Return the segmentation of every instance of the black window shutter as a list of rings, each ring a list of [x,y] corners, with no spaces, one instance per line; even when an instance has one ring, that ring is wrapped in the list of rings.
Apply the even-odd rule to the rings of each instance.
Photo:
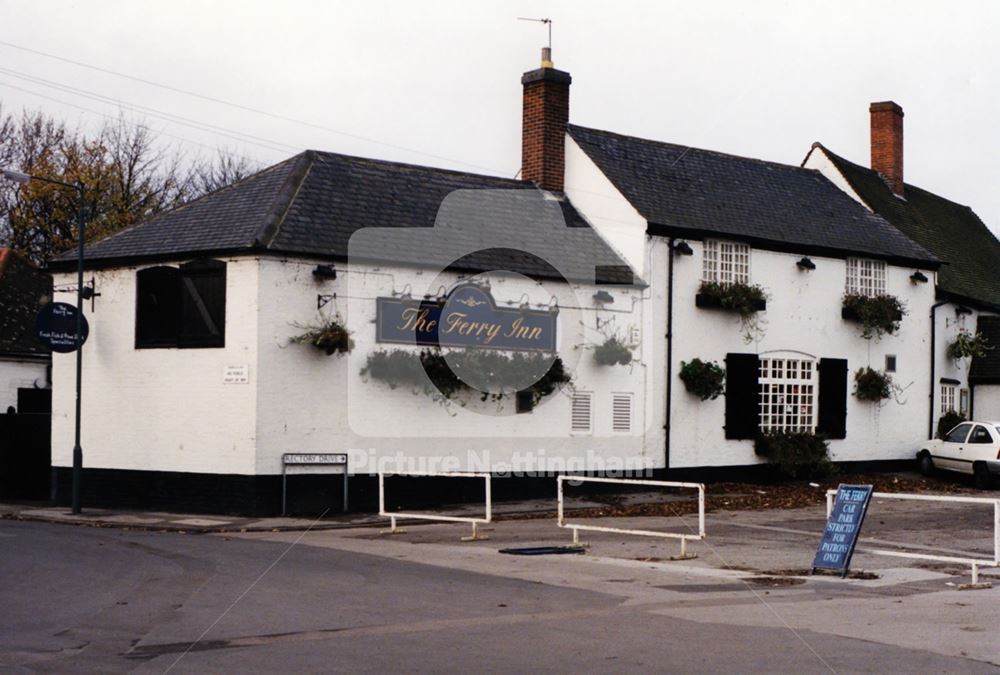
[[[759,357],[755,354],[743,354],[729,353],[726,357],[725,432],[725,439],[754,439],[759,429],[760,394],[759,379]]]
[[[178,342],[180,347],[223,347],[225,343],[225,315],[226,263],[214,260],[197,260],[182,265],[179,274],[180,324],[178,332]]]
[[[819,394],[817,432],[823,434],[830,439],[842,439],[846,437],[846,415],[848,384],[848,364],[846,359],[830,359],[824,358],[819,361]]]

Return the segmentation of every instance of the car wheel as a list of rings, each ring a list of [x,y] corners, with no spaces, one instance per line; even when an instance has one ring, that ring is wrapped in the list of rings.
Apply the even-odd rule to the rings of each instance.
[[[925,451],[918,457],[918,464],[920,473],[925,476],[929,476],[933,474],[934,470],[934,463],[929,453]]]
[[[993,483],[992,477],[986,465],[981,463],[976,463],[973,468],[973,476],[975,487],[978,489],[986,490],[991,488]]]

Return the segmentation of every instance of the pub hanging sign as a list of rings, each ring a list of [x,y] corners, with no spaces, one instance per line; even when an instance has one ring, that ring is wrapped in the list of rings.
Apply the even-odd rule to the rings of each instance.
[[[384,297],[377,298],[377,341],[381,343],[394,343],[449,347],[476,347],[509,350],[555,352],[557,310],[497,307],[489,292],[475,285],[464,285],[453,290],[445,300],[431,300],[417,301],[409,299]]]

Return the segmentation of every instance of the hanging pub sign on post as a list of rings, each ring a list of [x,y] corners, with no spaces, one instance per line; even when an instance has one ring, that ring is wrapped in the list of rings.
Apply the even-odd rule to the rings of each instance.
[[[78,311],[76,306],[67,303],[53,302],[44,306],[37,314],[35,326],[37,339],[48,348],[57,353],[69,353],[77,350],[77,331]],[[83,345],[86,341],[89,334],[89,325],[84,315],[82,319],[82,327],[79,345]]]
[[[829,514],[824,532],[812,565],[813,574],[818,569],[827,569],[841,572],[842,578],[847,576],[849,567],[872,494],[873,485],[849,485],[841,484],[838,489],[835,501]]]

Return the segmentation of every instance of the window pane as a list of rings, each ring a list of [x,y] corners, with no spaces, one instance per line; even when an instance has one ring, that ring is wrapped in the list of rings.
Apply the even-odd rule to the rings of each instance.
[[[960,443],[966,442],[965,441],[972,425],[968,424],[961,424],[949,433],[947,435],[945,439],[947,442]]]
[[[193,261],[181,267],[180,278],[180,312],[179,345],[187,347],[219,347],[224,346],[225,333],[226,265],[223,261]]]

